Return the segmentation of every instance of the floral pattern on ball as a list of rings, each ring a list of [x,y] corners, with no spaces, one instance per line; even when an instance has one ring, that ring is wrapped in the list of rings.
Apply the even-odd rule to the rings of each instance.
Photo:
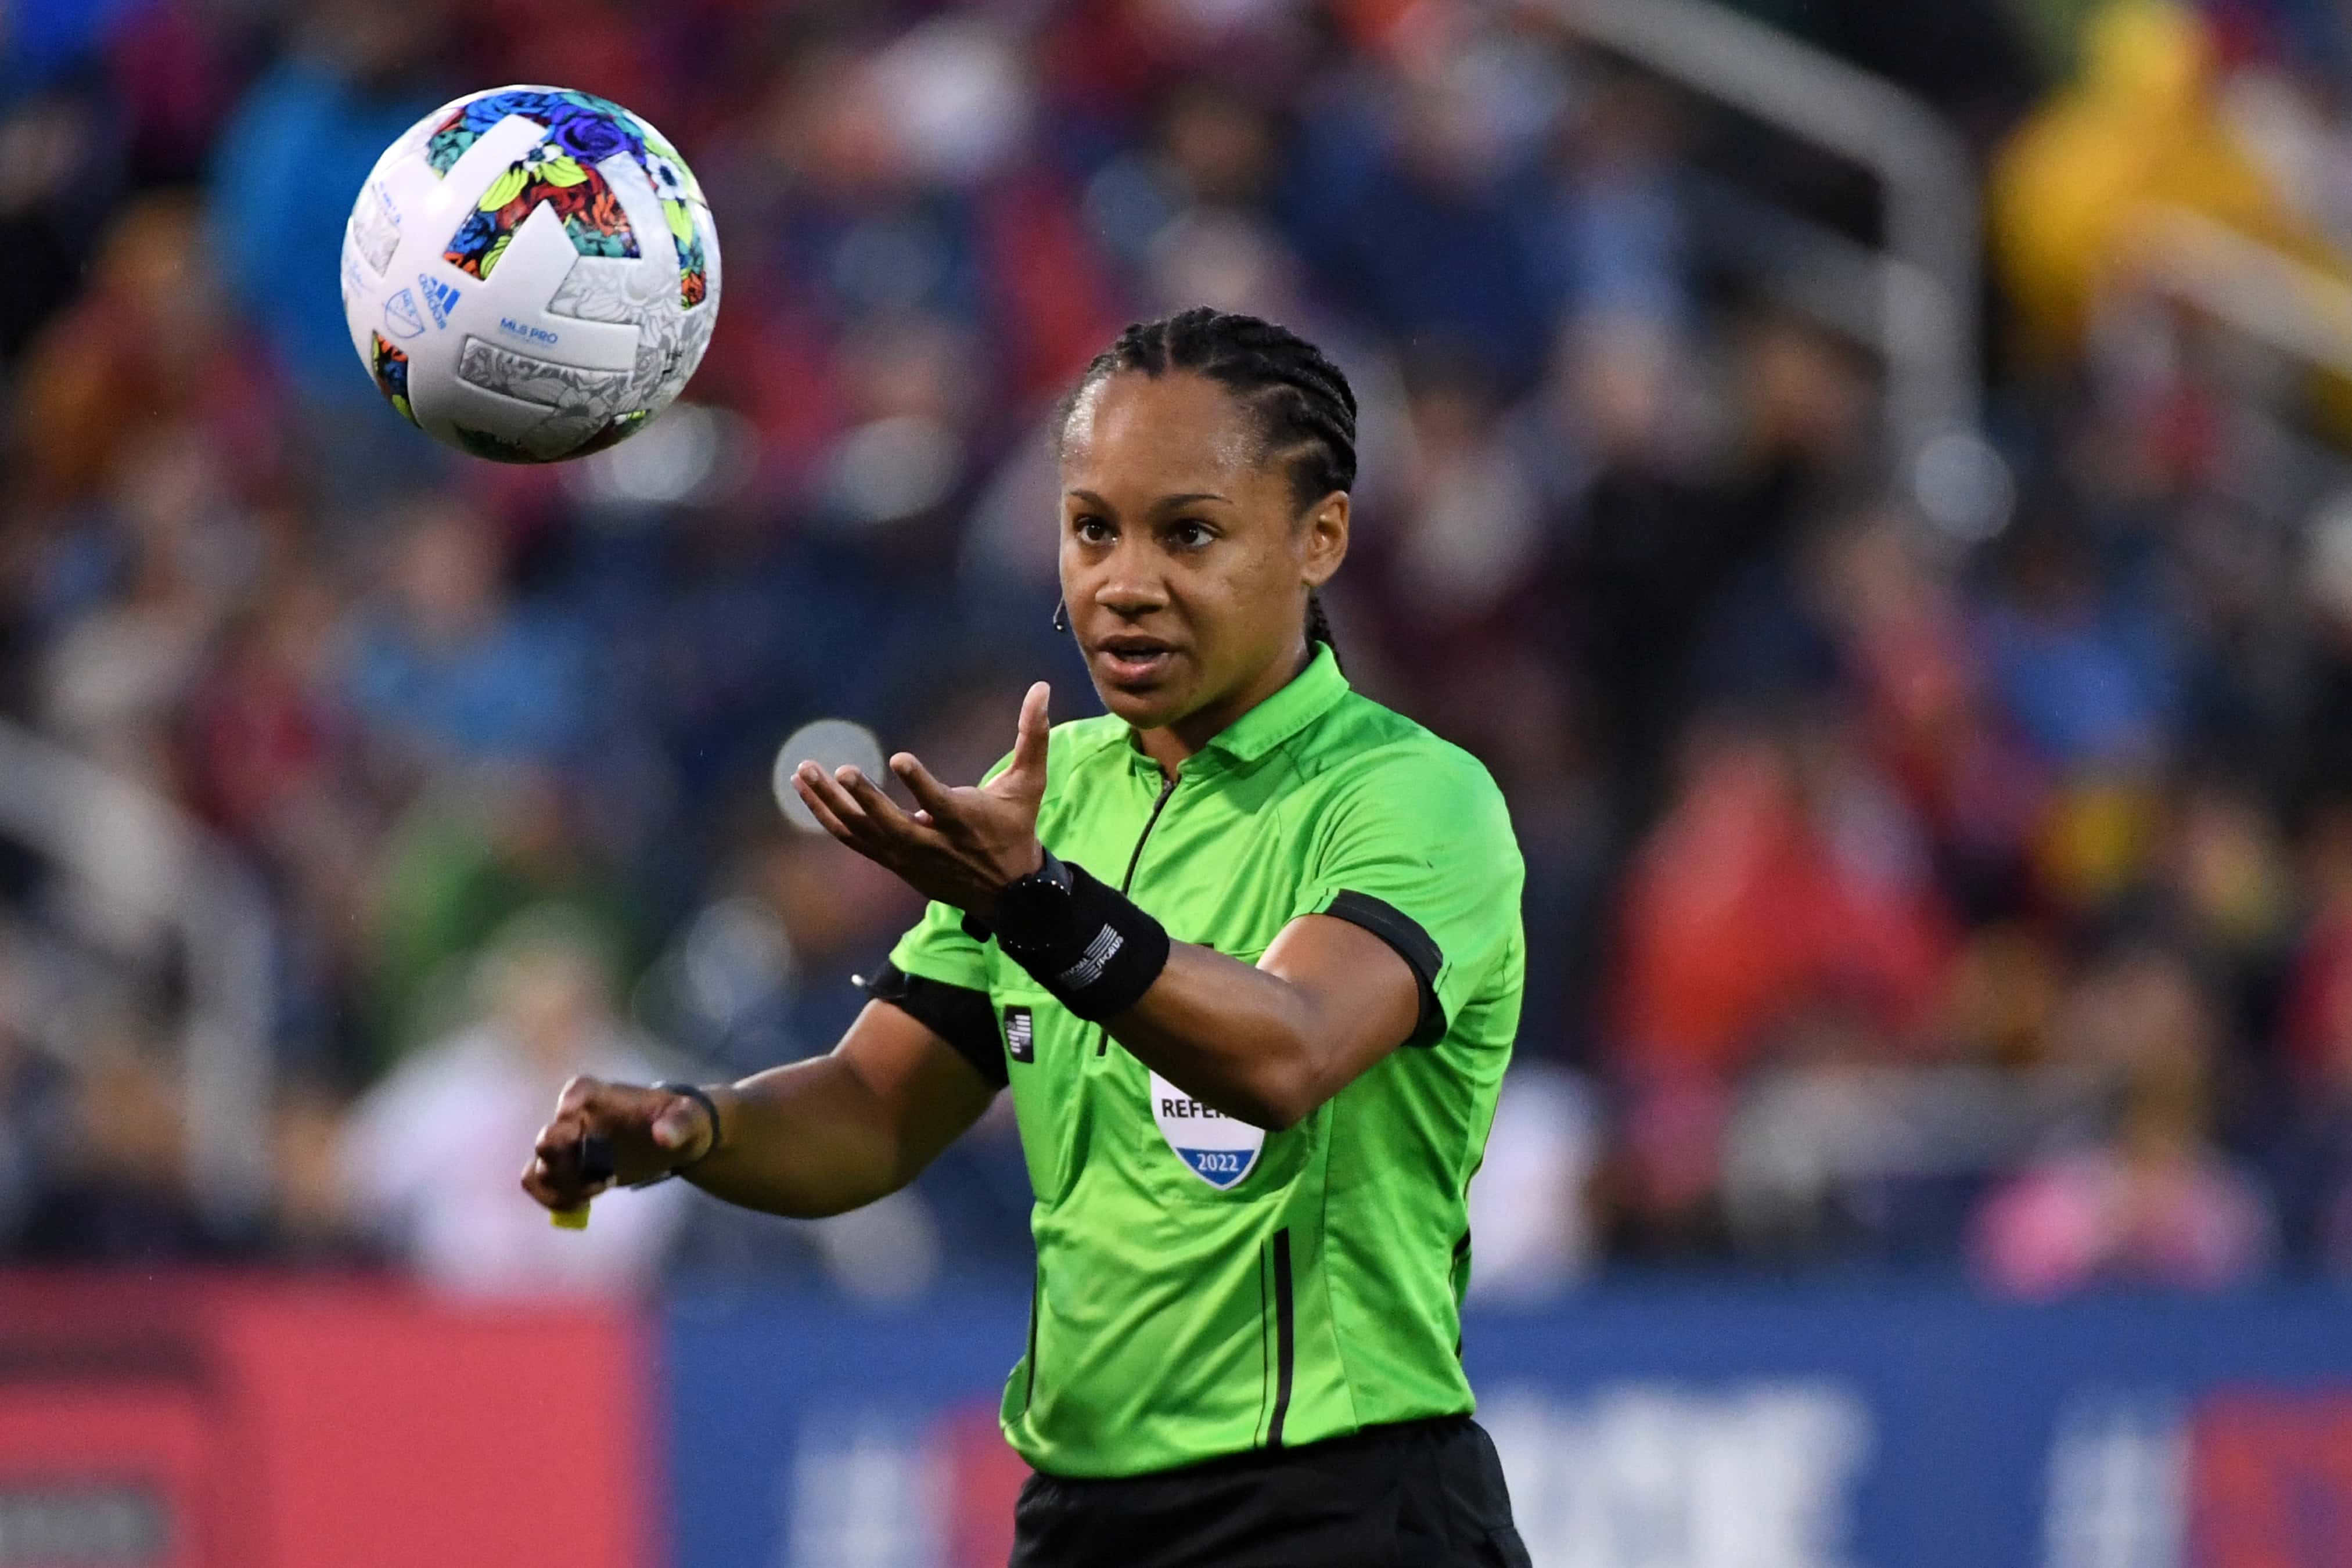
[[[425,156],[436,174],[444,176],[479,136],[509,116],[518,115],[539,123],[573,156],[593,162],[627,149],[643,161],[645,141],[629,111],[606,99],[576,90],[518,89],[491,93],[459,105],[429,136]]]
[[[701,239],[688,204],[704,201],[698,184],[674,151],[655,138],[648,137],[645,167],[661,202],[667,224],[675,240],[680,272],[680,307],[692,310],[708,297],[707,266]]]
[[[493,181],[451,240],[444,258],[476,278],[488,279],[510,242],[514,230],[543,202],[554,207],[576,251],[582,256],[631,258],[640,255],[635,232],[610,185],[596,169],[567,155],[552,138],[536,146]]]
[[[606,99],[571,89],[517,89],[492,93],[459,106],[427,138],[427,162],[444,176],[479,136],[512,114],[543,126],[546,139],[492,184],[447,247],[446,259],[477,277],[488,277],[513,230],[541,200],[555,203],[579,255],[638,257],[636,235],[595,164],[625,152],[644,169],[661,204],[678,256],[680,305],[690,310],[708,299],[708,268],[702,240],[688,204],[705,202],[698,181],[677,152],[626,110]]]
[[[667,224],[676,243],[680,272],[679,291],[681,307],[690,309],[703,302],[708,294],[707,269],[701,240],[684,203],[665,199],[662,204]]]
[[[417,423],[409,396],[409,362],[406,354],[388,342],[381,333],[372,333],[371,369],[379,389],[394,409],[412,424]]]

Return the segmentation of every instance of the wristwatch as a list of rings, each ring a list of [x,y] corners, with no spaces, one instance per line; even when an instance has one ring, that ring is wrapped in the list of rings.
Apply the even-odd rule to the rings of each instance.
[[[1014,879],[999,891],[993,921],[984,921],[975,915],[966,914],[961,923],[965,934],[982,942],[993,936],[1006,948],[1037,949],[1067,940],[1076,924],[1073,882],[1069,868],[1041,846],[1042,859],[1038,868]]]
[[[995,933],[1002,946],[1032,950],[1053,947],[1068,940],[1076,925],[1071,870],[1049,851],[1045,851],[1039,868],[1010,883],[999,892],[994,924]]]

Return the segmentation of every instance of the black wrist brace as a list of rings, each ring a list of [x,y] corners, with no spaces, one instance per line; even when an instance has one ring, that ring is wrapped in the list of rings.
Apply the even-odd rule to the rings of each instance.
[[[1160,923],[1129,899],[1076,865],[1058,862],[1048,852],[1044,867],[1032,877],[1066,882],[1066,895],[1051,899],[1007,899],[1002,906],[992,933],[1003,952],[1077,1016],[1091,1021],[1106,1021],[1133,1005],[1151,986],[1167,963],[1171,942]],[[990,929],[969,920],[965,929],[979,936]]]

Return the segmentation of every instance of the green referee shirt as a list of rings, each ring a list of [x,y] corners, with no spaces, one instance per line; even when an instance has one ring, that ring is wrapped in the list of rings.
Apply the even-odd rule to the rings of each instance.
[[[876,995],[926,993],[914,1010],[1013,1095],[1033,1191],[1036,1276],[1027,1352],[1007,1381],[1001,1417],[1009,1441],[1036,1469],[1069,1477],[1132,1476],[1254,1448],[1310,1443],[1379,1423],[1465,1413],[1475,1405],[1459,1360],[1459,1308],[1470,1265],[1465,1188],[1479,1164],[1517,1021],[1523,984],[1522,866],[1500,793],[1476,759],[1351,689],[1325,646],[1305,671],[1189,759],[1171,785],[1114,715],[1055,727],[1038,834],[1054,853],[1127,889],[1175,938],[1253,963],[1292,919],[1318,912],[1352,921],[1388,941],[1422,982],[1422,1018],[1413,1037],[1295,1127],[1268,1134],[1204,1107],[1056,1002],[998,950],[964,934],[960,911],[938,903],[898,944]]]

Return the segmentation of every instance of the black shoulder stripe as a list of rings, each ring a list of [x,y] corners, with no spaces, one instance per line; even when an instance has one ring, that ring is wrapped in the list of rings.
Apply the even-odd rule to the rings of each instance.
[[[895,1005],[931,1029],[994,1087],[1002,1089],[1009,1083],[1009,1069],[989,993],[907,973],[887,962],[878,973],[859,983],[870,998]]]
[[[1383,940],[1403,958],[1420,984],[1420,1016],[1414,1031],[1405,1043],[1413,1046],[1432,1046],[1443,1037],[1448,1026],[1434,989],[1434,982],[1444,963],[1441,949],[1419,923],[1386,901],[1360,892],[1347,890],[1339,893],[1323,912],[1360,926]]]

